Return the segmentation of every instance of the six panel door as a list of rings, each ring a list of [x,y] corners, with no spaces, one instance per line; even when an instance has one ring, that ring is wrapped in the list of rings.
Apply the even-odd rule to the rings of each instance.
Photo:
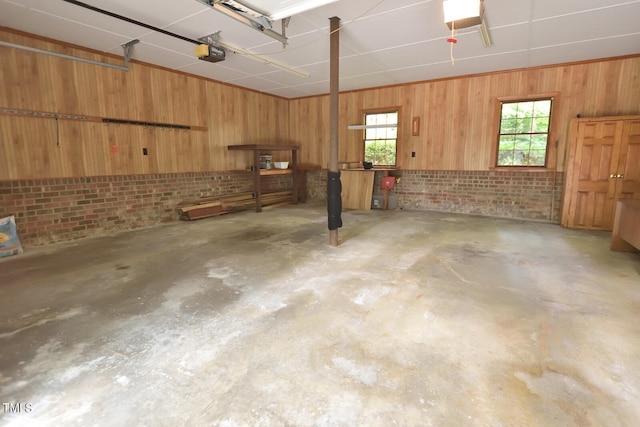
[[[573,181],[567,226],[571,228],[582,228],[608,230],[612,228],[613,215],[615,207],[615,199],[620,150],[620,142],[622,137],[623,123],[619,121],[605,121],[603,122],[587,122],[578,124],[577,135],[578,142],[575,153],[575,157],[571,174],[567,178]]]

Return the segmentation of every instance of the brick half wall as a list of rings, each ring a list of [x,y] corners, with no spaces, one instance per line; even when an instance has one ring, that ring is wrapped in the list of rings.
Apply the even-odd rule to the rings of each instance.
[[[398,197],[398,208],[414,210],[428,210],[500,217],[547,221],[556,223],[560,222],[561,203],[564,184],[564,174],[550,171],[535,172],[515,171],[443,171],[397,170],[390,174],[401,179],[392,192]],[[311,199],[326,199],[326,170],[308,172],[308,194]],[[381,172],[376,172],[373,194],[381,194]]]
[[[253,176],[251,172],[232,171],[228,172],[157,174],[142,175],[0,181],[0,217],[15,215],[18,233],[24,247],[46,244],[105,234],[116,231],[127,230],[178,220],[176,205],[182,201],[207,196],[215,196],[253,191]],[[290,190],[292,185],[291,175],[262,176],[262,192]]]

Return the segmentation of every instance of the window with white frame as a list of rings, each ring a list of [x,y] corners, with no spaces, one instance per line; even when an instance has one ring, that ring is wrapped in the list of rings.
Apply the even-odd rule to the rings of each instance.
[[[370,162],[375,166],[396,166],[397,146],[398,114],[397,110],[383,112],[365,113],[365,123],[364,152],[364,162]]]

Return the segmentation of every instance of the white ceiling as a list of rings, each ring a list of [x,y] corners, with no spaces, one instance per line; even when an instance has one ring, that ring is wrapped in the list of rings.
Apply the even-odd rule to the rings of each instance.
[[[197,0],[84,0],[88,4],[194,40],[220,30],[220,41],[294,67],[310,74],[308,78],[298,77],[269,65],[229,52],[224,62],[212,63],[197,59],[194,54],[194,44],[60,0],[0,0],[0,25],[101,51],[123,55],[122,45],[133,39],[141,40],[133,48],[132,59],[288,98],[329,93],[329,18],[335,16],[341,18],[340,47],[340,91],[350,90],[478,73],[640,53],[640,0],[485,0],[485,15],[493,43],[492,47],[484,48],[476,28],[461,31],[453,48],[455,63],[451,64],[448,28],[443,21],[442,0],[341,0],[293,16],[286,31],[288,46],[284,49],[281,43],[243,24]],[[273,29],[281,33],[281,21],[275,21]]]

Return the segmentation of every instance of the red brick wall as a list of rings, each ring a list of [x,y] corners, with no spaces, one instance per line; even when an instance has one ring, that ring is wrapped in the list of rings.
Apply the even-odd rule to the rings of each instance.
[[[559,222],[563,187],[563,177],[561,173],[555,174],[555,184],[554,186],[554,172],[494,171],[402,171],[400,182],[393,191],[398,195],[399,206],[408,209],[423,209],[470,214],[540,220]]]
[[[143,227],[179,219],[175,208],[180,201],[206,196],[211,196],[253,191],[253,177],[251,172],[228,172],[157,174],[144,175],[45,179],[10,181],[0,181],[0,217],[15,215],[18,232],[23,246],[44,244],[103,234],[110,232]],[[291,189],[291,176],[262,177],[263,191],[281,191]]]
[[[459,213],[549,221],[559,223],[564,176],[560,173],[555,174],[554,186],[554,172],[495,171],[435,171],[404,170],[392,172],[401,179],[392,191],[398,198],[398,207],[403,209],[422,210],[430,210]],[[326,198],[326,171],[310,171],[308,175],[308,193],[311,198],[320,199]],[[382,194],[380,188],[382,173],[377,172],[374,186],[374,194]]]
[[[7,181],[0,181],[0,217],[15,215],[19,235],[24,246],[45,244],[154,225],[179,219],[174,207],[181,201],[199,197],[253,191],[253,178],[250,172],[225,172],[137,175]],[[401,178],[392,192],[398,196],[398,206],[404,209],[440,211],[559,222],[564,176],[558,172],[554,191],[554,174],[550,172],[429,171],[403,171],[393,172]],[[307,171],[307,195],[310,200],[326,200],[326,170]],[[276,175],[262,177],[263,191],[281,191],[291,189],[291,176]],[[375,193],[379,193],[381,173],[376,173]]]

